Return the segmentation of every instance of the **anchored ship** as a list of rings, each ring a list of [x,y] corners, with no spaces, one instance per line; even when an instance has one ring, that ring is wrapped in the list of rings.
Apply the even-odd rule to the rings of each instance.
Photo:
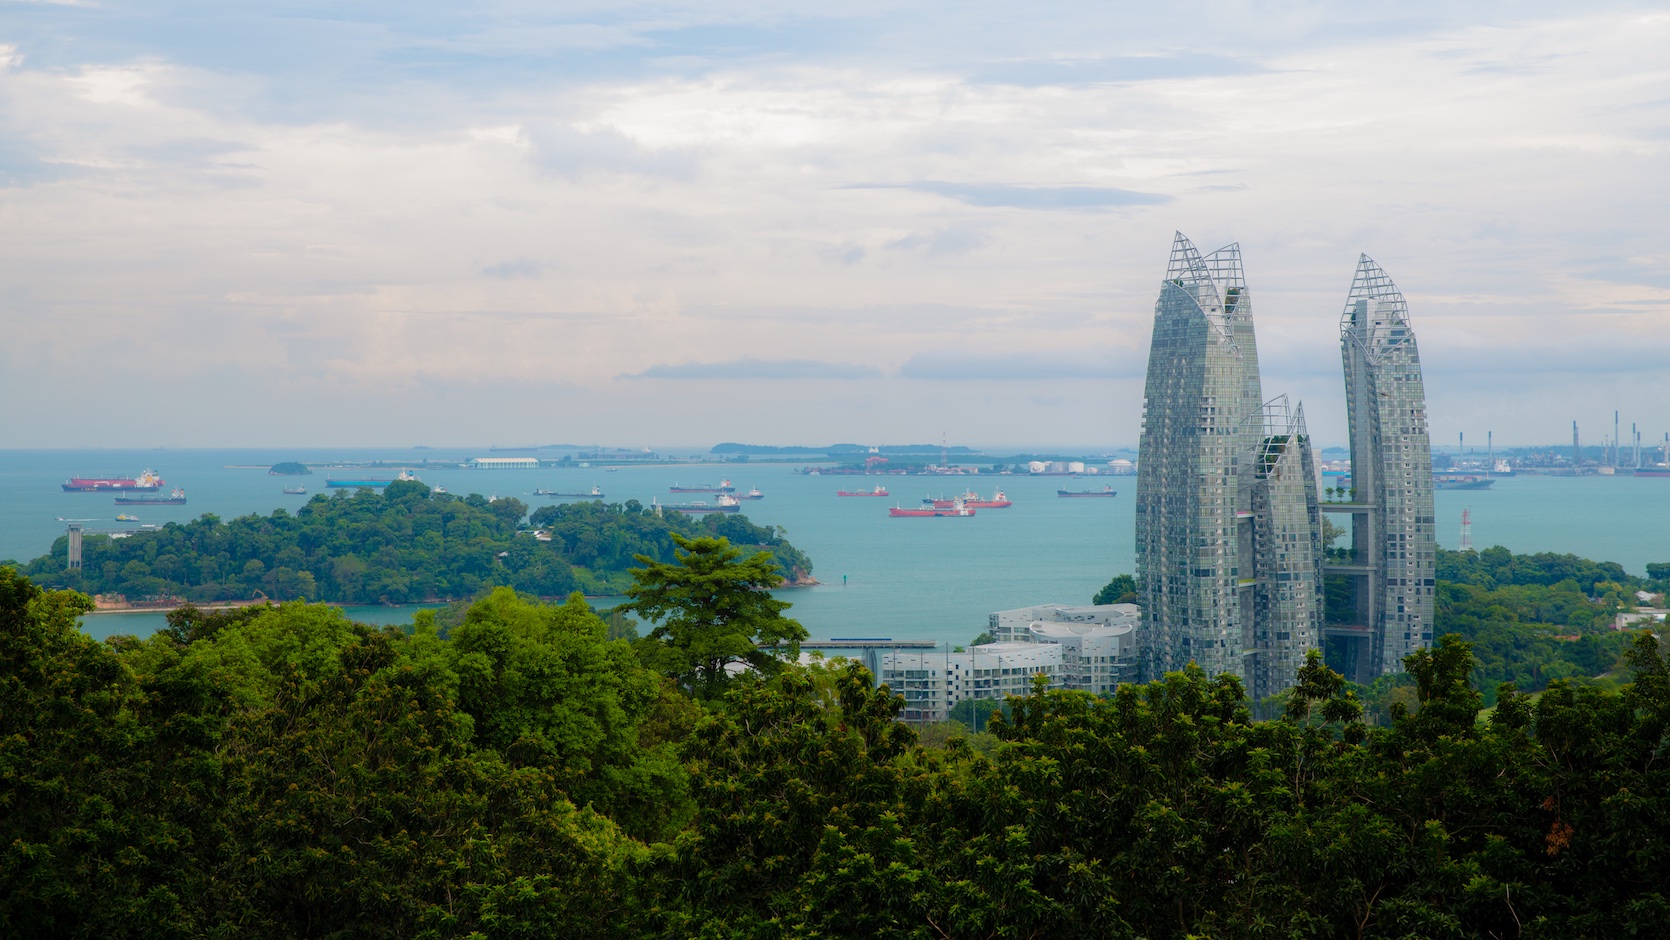
[[[739,503],[736,497],[721,493],[713,503],[703,503],[659,504],[659,509],[679,512],[692,515],[718,513],[736,513],[739,509]]]
[[[555,498],[602,499],[606,495],[598,486],[594,485],[589,492],[577,493],[550,491],[542,488],[534,490],[533,495]]]
[[[973,509],[985,509],[1008,508],[1013,504],[999,488],[990,500],[983,500],[974,490],[969,490],[956,499],[934,498],[924,498],[923,505],[938,509],[952,509],[960,505]]]
[[[186,497],[182,488],[174,488],[169,496],[146,497],[142,496],[116,496],[113,504],[120,505],[186,505]]]
[[[718,485],[708,485],[682,486],[676,483],[669,487],[669,491],[675,493],[733,493],[735,488],[728,479],[724,479]]]
[[[928,506],[915,509],[908,509],[896,506],[890,510],[890,517],[966,517],[975,515],[975,510],[968,507],[959,502],[950,508],[940,508]]]
[[[326,479],[326,487],[337,488],[383,488],[394,482],[403,482],[407,481],[420,482],[417,476],[406,470],[402,470],[400,474],[394,479]]]
[[[890,495],[889,491],[883,486],[877,485],[872,491],[852,491],[840,490],[835,494],[839,497],[885,497]]]
[[[1058,489],[1058,497],[1063,498],[1108,498],[1116,496],[1116,492],[1111,485],[1106,485],[1103,491],[1073,491],[1062,489]]]
[[[65,492],[141,491],[155,491],[160,489],[165,481],[153,471],[148,469],[134,478],[89,478],[73,477],[61,485]]]

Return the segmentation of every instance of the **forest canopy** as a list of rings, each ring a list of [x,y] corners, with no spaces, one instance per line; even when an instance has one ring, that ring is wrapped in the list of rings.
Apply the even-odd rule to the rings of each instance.
[[[82,570],[67,570],[67,538],[56,539],[49,554],[27,563],[22,572],[42,585],[130,599],[179,598],[198,603],[259,598],[347,603],[401,603],[472,598],[486,588],[500,584],[537,597],[560,598],[577,591],[589,595],[621,594],[632,583],[629,572],[638,554],[669,563],[674,557],[673,535],[724,537],[735,545],[766,550],[788,582],[806,582],[813,564],[776,529],[755,525],[739,514],[688,517],[677,513],[658,514],[632,500],[620,505],[589,502],[541,507],[525,525],[528,509],[521,501],[435,493],[421,482],[395,482],[380,494],[368,489],[315,496],[293,514],[282,509],[223,521],[212,514],[119,538],[96,534],[84,537]]]
[[[92,641],[75,626],[86,596],[45,590],[0,567],[0,932],[17,936],[170,937],[1022,938],[1591,938],[1660,935],[1666,922],[1670,765],[1661,755],[1670,720],[1670,665],[1652,634],[1634,636],[1627,684],[1616,691],[1556,681],[1536,700],[1505,687],[1486,717],[1468,645],[1452,636],[1406,660],[1415,692],[1372,727],[1353,691],[1313,654],[1276,720],[1253,721],[1239,680],[1189,669],[1103,698],[1039,688],[992,715],[989,754],[955,736],[932,748],[896,718],[902,702],[855,663],[787,663],[772,676],[737,673],[710,699],[691,696],[607,628],[580,598],[549,606],[498,589],[444,636],[423,616],[408,630],[354,624],[333,607],[299,604],[182,618],[146,640]]]

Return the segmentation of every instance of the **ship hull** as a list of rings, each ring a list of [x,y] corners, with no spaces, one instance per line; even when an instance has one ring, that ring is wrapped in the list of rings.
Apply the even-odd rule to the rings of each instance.
[[[1093,491],[1076,491],[1058,490],[1058,497],[1063,498],[1111,498],[1117,496],[1116,492],[1110,491],[1103,492]]]
[[[185,498],[148,498],[138,497],[134,498],[118,497],[114,500],[114,505],[185,505],[187,501]]]
[[[954,509],[914,509],[892,508],[890,512],[890,517],[898,518],[903,517],[969,517],[975,515],[975,511],[971,509],[958,510]]]

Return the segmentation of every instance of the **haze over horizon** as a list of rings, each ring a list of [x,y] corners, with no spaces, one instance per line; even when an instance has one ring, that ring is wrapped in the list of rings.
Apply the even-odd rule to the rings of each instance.
[[[1664,169],[1670,133],[1670,15],[1644,4],[1412,4],[1385,11],[1337,2],[1282,9],[1253,5],[888,5],[602,4],[367,5],[0,2],[0,389],[16,404],[0,422],[0,447],[404,446],[431,441],[732,441],[779,444],[1042,441],[1136,443],[1152,310],[1175,229],[1207,250],[1238,240],[1245,254],[1266,396],[1300,399],[1320,447],[1346,440],[1337,322],[1359,251],[1375,257],[1407,295],[1423,359],[1433,442],[1567,443],[1574,418],[1591,445],[1610,432],[1614,407],[1651,447],[1670,426]]]

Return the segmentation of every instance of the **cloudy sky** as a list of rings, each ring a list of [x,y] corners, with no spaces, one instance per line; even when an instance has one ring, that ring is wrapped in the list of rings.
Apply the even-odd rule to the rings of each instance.
[[[1345,439],[1336,323],[1359,251],[1371,254],[1405,290],[1422,348],[1435,441],[1561,442],[1577,418],[1597,443],[1617,407],[1653,441],[1670,428],[1670,56],[1670,15],[1649,5],[1265,3],[652,3],[0,3],[0,393],[0,447],[587,442],[622,444],[901,442],[1135,444],[1151,313],[1175,229],[1209,249],[1239,240],[1252,287],[1266,393],[1300,397],[1321,443]]]

